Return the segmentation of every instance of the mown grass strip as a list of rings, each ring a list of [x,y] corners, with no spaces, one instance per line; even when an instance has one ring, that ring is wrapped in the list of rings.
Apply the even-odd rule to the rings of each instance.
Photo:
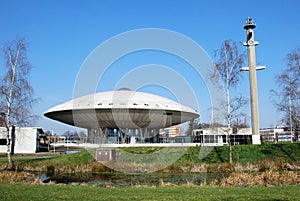
[[[0,184],[0,188],[1,200],[27,200],[38,201],[45,200],[49,201],[54,200],[113,200],[296,200],[299,198],[300,186],[288,186],[266,187],[236,188],[226,187],[228,188],[204,187],[158,187],[154,188],[144,187],[108,188],[104,188],[81,186],[48,185],[44,186],[34,185],[22,185]]]

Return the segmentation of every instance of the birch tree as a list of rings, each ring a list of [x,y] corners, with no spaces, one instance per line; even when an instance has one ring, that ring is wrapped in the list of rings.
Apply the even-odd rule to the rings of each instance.
[[[246,105],[248,101],[243,96],[238,96],[232,97],[232,91],[239,83],[243,75],[240,72],[240,67],[243,65],[245,56],[244,54],[239,52],[238,46],[236,42],[232,40],[225,40],[222,44],[220,48],[214,52],[214,56],[215,62],[214,68],[211,74],[211,79],[217,79],[220,77],[223,83],[226,93],[226,99],[221,107],[225,106],[227,111],[224,118],[226,122],[227,127],[224,131],[227,133],[227,137],[228,143],[230,147],[230,164],[232,161],[232,147],[230,142],[231,124],[233,117],[238,117],[238,110],[242,107]]]
[[[20,126],[24,126],[31,122],[33,115],[31,115],[32,104],[37,100],[33,98],[33,89],[29,82],[29,75],[31,68],[30,64],[27,57],[27,47],[25,39],[17,39],[7,43],[2,49],[5,65],[3,68],[5,73],[2,76],[0,87],[0,97],[1,101],[0,110],[2,118],[7,132],[6,136],[7,140],[7,156],[8,162],[7,169],[14,169],[14,165],[12,157],[11,148],[10,144],[12,139],[10,135],[11,133],[11,127],[15,125]]]

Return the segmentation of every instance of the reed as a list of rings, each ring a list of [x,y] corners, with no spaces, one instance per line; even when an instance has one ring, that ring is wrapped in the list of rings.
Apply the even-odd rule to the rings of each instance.
[[[7,171],[1,171],[0,174],[0,183],[18,184],[38,184],[38,185],[42,184],[42,183],[38,177],[36,177],[32,174],[22,171],[23,172]]]
[[[232,173],[229,177],[225,178],[224,178],[219,182],[218,186],[226,187],[229,186],[239,187],[258,186],[271,186],[292,185],[300,185],[300,175],[298,172],[290,171],[284,171],[282,172],[270,170],[265,172],[249,173]],[[216,185],[216,182],[212,184]]]

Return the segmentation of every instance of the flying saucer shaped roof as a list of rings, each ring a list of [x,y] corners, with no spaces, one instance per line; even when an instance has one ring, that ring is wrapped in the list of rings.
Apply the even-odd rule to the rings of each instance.
[[[193,109],[166,98],[159,96],[147,93],[125,90],[120,90],[118,91],[113,91],[96,93],[77,98],[56,106],[46,111],[44,115],[47,117],[67,124],[85,128],[162,128],[178,124],[198,118],[199,114]]]

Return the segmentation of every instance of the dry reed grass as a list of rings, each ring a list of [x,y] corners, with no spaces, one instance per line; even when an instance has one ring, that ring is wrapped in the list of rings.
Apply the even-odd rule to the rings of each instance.
[[[240,173],[245,172],[255,172],[276,171],[282,171],[287,170],[292,171],[296,171],[300,170],[300,166],[295,164],[285,163],[281,160],[279,159],[275,159],[271,160],[269,159],[265,159],[259,161],[255,163],[246,163],[242,164],[238,163],[233,163],[207,164],[193,165],[189,167],[181,167],[182,172],[185,173],[205,173],[203,172],[212,173],[231,173],[236,172]]]
[[[269,186],[292,185],[300,185],[300,173],[295,171],[286,171],[288,170],[280,171],[276,171],[270,170],[265,172],[250,172],[236,173],[238,172],[232,173],[229,177],[219,180],[215,180],[209,183],[205,182],[201,183],[200,186],[211,186],[234,187],[240,187],[263,186]],[[0,183],[21,184],[25,184],[44,185],[39,178],[29,173],[22,171],[23,172],[6,171],[2,171],[0,174]],[[158,187],[179,187],[177,186],[185,187],[192,187],[199,186],[192,181],[186,181],[186,184],[179,185],[169,182],[165,182],[160,178]],[[78,183],[76,182],[71,185],[84,185],[84,183]],[[47,184],[56,184],[51,182]],[[154,187],[152,186],[146,186],[149,187]],[[140,185],[136,187],[141,187]]]
[[[162,187],[177,187],[179,186],[175,184],[170,182],[164,182],[163,179],[160,179],[159,182],[159,186]]]
[[[6,171],[1,171],[0,174],[0,183],[20,184],[34,184],[39,185],[43,184],[40,180],[39,178],[35,177],[31,174],[24,172]]]
[[[225,186],[223,187],[230,186],[236,186],[234,187],[243,186],[241,187],[250,186],[268,186],[289,185],[300,185],[300,175],[298,172],[290,171],[284,171],[282,172],[270,170],[265,172],[251,173],[234,173],[229,176],[230,177],[224,178],[218,183],[217,181],[213,182],[212,181],[212,185]]]

